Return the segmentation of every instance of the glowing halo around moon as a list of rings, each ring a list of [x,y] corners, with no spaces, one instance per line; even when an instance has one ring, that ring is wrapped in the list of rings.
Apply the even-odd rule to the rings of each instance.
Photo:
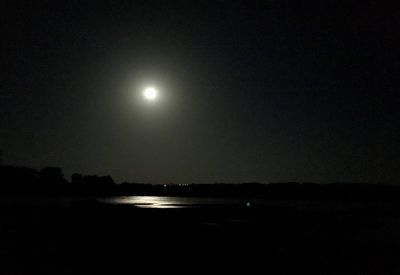
[[[148,87],[144,89],[143,94],[144,98],[149,101],[153,101],[157,99],[158,93],[158,92],[155,88],[151,87]]]

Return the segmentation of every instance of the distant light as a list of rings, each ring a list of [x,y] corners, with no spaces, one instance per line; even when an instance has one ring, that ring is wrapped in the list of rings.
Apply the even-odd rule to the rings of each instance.
[[[149,87],[145,89],[143,94],[145,98],[145,99],[153,101],[154,100],[157,98],[158,92],[155,88],[151,87]]]
[[[252,205],[250,204],[252,203],[248,202],[246,203],[246,207],[250,207]]]

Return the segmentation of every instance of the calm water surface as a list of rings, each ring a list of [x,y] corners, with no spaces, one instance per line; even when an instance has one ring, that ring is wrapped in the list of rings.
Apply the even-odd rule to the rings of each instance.
[[[245,199],[223,198],[204,198],[182,197],[156,196],[116,196],[118,197],[101,198],[96,200],[101,202],[113,204],[121,204],[132,205],[143,208],[183,208],[204,206],[211,205],[241,206],[250,206],[251,202]]]
[[[53,206],[63,206],[67,207],[73,204],[97,201],[102,203],[113,204],[130,205],[142,208],[189,208],[214,205],[223,206],[241,206],[248,207],[257,201],[252,200],[229,198],[204,198],[182,197],[156,196],[123,196],[101,197],[53,197],[31,196],[16,196],[14,197],[0,198],[0,204],[13,205],[38,206],[42,205]]]
[[[262,206],[285,207],[292,207],[298,210],[318,211],[337,210],[342,210],[348,207],[360,207],[357,202],[347,204],[339,203],[335,201],[313,201],[291,200],[269,200],[257,199],[233,198],[181,197],[159,196],[124,196],[102,197],[50,197],[28,196],[17,196],[13,197],[0,198],[0,206],[3,204],[13,206],[19,205],[32,206],[40,205],[53,206],[60,206],[67,207],[72,205],[96,201],[103,203],[119,205],[130,205],[141,208],[190,208],[206,206],[224,206],[245,207]]]

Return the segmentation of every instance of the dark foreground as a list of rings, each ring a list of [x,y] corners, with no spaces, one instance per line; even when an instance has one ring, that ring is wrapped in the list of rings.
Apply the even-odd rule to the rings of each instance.
[[[58,206],[0,206],[0,274],[208,274],[212,273],[225,274],[400,274],[400,204],[376,202],[362,203],[314,203],[298,202],[296,207],[287,205],[239,207],[210,206],[199,208],[175,209],[142,209],[121,205],[114,206],[91,202],[85,202],[66,207]]]

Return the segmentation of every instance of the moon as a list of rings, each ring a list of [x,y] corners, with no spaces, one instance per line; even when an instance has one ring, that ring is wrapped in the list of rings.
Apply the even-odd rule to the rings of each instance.
[[[147,87],[146,90],[145,88],[143,94],[145,99],[150,101],[154,101],[157,97],[158,96],[158,92],[155,88],[151,87]]]

